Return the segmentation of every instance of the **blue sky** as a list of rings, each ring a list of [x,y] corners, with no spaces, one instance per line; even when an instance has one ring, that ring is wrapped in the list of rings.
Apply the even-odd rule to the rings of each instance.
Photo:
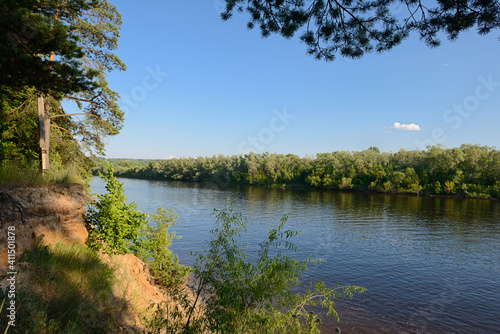
[[[441,143],[448,148],[467,143],[500,147],[500,65],[500,31],[481,37],[473,31],[465,33],[452,43],[444,39],[441,47],[432,50],[414,36],[391,51],[380,54],[370,54],[357,61],[340,57],[329,63],[317,61],[306,54],[306,47],[296,38],[288,40],[275,36],[263,39],[258,30],[246,30],[247,14],[241,14],[226,22],[220,19],[217,9],[222,1],[151,1],[146,5],[137,6],[137,1],[125,0],[116,3],[124,18],[119,46],[116,52],[127,65],[127,71],[110,73],[109,86],[122,96],[120,104],[126,112],[126,121],[120,134],[108,139],[107,158],[154,158],[210,156],[216,154],[230,155],[253,152],[293,153],[302,156],[341,150],[362,150],[375,145],[382,151],[424,149],[426,145]]]

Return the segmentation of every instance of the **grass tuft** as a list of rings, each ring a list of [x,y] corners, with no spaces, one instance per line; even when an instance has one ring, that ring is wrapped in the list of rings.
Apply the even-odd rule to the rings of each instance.
[[[73,333],[77,334],[90,333],[106,333],[115,331],[122,323],[122,315],[127,312],[128,305],[124,298],[119,298],[113,294],[112,288],[115,281],[114,270],[100,259],[98,255],[82,245],[59,243],[52,247],[47,246],[40,242],[32,249],[24,252],[20,259],[21,267],[18,276],[19,281],[16,305],[19,305],[16,315],[16,326],[9,328],[9,333]],[[0,334],[6,329],[8,319],[5,314],[1,314]],[[6,297],[6,291],[1,290],[0,295],[0,301]],[[5,309],[1,313],[5,313]]]
[[[0,185],[44,186],[56,184],[81,183],[84,183],[84,179],[79,175],[77,167],[73,165],[68,167],[62,168],[56,166],[49,169],[46,173],[42,174],[37,162],[21,163],[14,161],[5,161],[0,164]]]

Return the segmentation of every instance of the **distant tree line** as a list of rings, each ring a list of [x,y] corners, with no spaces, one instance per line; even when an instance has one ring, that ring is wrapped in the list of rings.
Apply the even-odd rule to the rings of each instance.
[[[396,153],[381,152],[375,146],[363,151],[340,151],[318,154],[314,157],[301,157],[291,154],[250,153],[245,155],[233,156],[218,155],[213,157],[177,158],[166,160],[112,160],[115,175],[121,177],[160,180],[169,180],[262,185],[282,187],[300,187],[339,190],[366,191],[386,193],[420,194],[429,195],[451,195],[469,197],[500,198],[500,151],[492,147],[467,144],[458,147],[448,149],[441,146],[430,146],[425,150],[415,150],[409,151],[402,149]],[[106,167],[103,162],[94,169],[94,174]]]

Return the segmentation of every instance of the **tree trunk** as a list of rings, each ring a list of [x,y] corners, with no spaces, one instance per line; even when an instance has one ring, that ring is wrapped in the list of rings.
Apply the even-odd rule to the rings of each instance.
[[[50,110],[51,109],[47,110],[47,114],[45,114],[45,107],[43,95],[41,92],[38,92],[38,112],[39,130],[39,134],[41,153],[41,158],[40,156],[41,164],[41,170],[43,175],[49,168],[49,160],[50,138]],[[50,52],[49,60],[50,62],[54,61],[55,57],[55,52]]]
[[[45,112],[43,93],[38,92],[38,118],[39,136],[39,140],[41,151],[40,162],[41,160],[41,168],[42,174],[46,172],[49,168],[49,158],[50,136],[50,117],[46,117]]]

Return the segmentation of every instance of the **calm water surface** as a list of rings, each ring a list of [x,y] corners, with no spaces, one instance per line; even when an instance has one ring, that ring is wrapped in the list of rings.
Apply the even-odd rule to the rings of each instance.
[[[193,265],[192,250],[201,251],[207,248],[205,242],[214,223],[213,208],[224,208],[229,198],[235,201],[234,207],[248,217],[248,233],[245,240],[255,247],[264,238],[271,227],[275,227],[284,213],[291,213],[288,228],[301,229],[303,233],[295,241],[301,251],[299,257],[309,256],[325,259],[326,263],[310,268],[303,281],[322,279],[332,285],[337,283],[361,285],[369,290],[349,300],[339,301],[336,307],[341,317],[341,323],[326,321],[322,330],[327,333],[338,327],[345,333],[500,333],[500,201],[473,200],[317,191],[286,190],[244,186],[220,186],[212,184],[121,179],[129,201],[135,201],[143,212],[153,212],[159,206],[175,209],[179,214],[179,224],[174,228],[183,238],[175,241],[171,248],[184,264]],[[92,183],[93,192],[104,193],[104,182],[96,177]]]

